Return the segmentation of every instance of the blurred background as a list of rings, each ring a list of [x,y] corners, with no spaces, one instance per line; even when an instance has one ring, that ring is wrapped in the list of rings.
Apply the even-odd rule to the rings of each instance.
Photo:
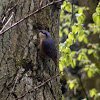
[[[60,38],[60,43],[59,48],[60,54],[59,71],[64,70],[65,72],[61,74],[60,79],[60,81],[62,85],[62,91],[63,95],[62,100],[100,100],[100,4],[99,0],[65,0],[62,5],[61,7],[60,22],[60,28],[59,32]]]

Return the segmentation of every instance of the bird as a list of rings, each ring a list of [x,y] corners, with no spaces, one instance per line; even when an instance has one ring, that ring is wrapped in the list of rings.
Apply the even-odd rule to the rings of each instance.
[[[49,32],[45,30],[38,30],[37,28],[38,33],[39,31],[40,45],[40,52],[43,56],[51,58],[54,62],[56,67],[57,67],[57,50],[55,46],[55,43],[51,36]]]

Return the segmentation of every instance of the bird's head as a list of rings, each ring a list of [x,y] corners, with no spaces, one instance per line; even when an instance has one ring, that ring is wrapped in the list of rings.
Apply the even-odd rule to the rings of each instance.
[[[45,38],[46,36],[46,38],[51,37],[50,33],[45,30],[38,30],[39,34],[40,39],[41,38]]]

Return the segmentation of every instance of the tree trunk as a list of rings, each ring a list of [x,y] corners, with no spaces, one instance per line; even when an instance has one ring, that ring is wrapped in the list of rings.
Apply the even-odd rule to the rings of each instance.
[[[25,20],[13,28],[8,31],[4,34],[0,35],[0,100],[14,100],[19,97],[26,93],[28,90],[32,90],[32,89],[48,79],[58,73],[58,68],[56,68],[52,60],[48,58],[43,58],[40,53],[39,48],[39,37],[37,32],[35,28],[33,27],[38,27],[42,29],[46,30],[50,32],[53,39],[54,39],[58,52],[59,37],[59,33],[58,35],[59,29],[59,10],[60,10],[56,5],[52,5],[37,13]],[[8,9],[14,7],[17,2],[17,0],[0,0],[0,16],[2,17],[5,15],[7,19],[11,16],[12,11],[15,13],[14,17],[7,26],[8,27],[17,21],[24,17],[43,6],[50,2],[48,1],[50,0],[44,0],[46,1],[40,0],[19,0],[18,5],[9,13],[6,13]],[[52,80],[36,90],[35,90],[31,93],[28,94],[23,97],[23,100],[61,100],[61,93],[59,77],[56,77],[58,78]],[[41,5],[39,5],[39,1],[43,1]]]

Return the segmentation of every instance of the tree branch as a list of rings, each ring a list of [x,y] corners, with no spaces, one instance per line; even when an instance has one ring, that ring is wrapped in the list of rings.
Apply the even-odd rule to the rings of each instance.
[[[19,74],[17,74],[17,77],[15,81],[14,85],[12,89],[9,93],[7,99],[8,100],[9,100],[10,95],[12,94],[15,88],[19,78]]]
[[[15,8],[18,6],[19,0],[18,0],[14,7],[10,8],[7,10],[6,14],[10,12]]]
[[[3,31],[8,24],[10,22],[14,15],[14,13],[13,11],[11,16],[3,27],[0,31],[0,33],[1,35]]]
[[[18,0],[16,4],[15,3],[14,7],[8,9],[5,13],[5,16],[8,12],[9,13],[18,6],[19,0]],[[2,22],[3,24],[5,22],[6,18],[4,15]]]
[[[6,32],[20,23],[31,16],[35,14],[49,6],[54,5],[52,4],[56,4],[65,0],[60,0],[58,1],[54,1],[44,6],[39,9],[38,9],[32,13],[18,21],[10,27],[8,27],[5,31],[1,32],[1,34],[0,35],[5,33]]]
[[[73,8],[74,0],[72,0],[72,14],[71,19],[73,25]]]
[[[62,72],[64,71],[60,71],[58,74],[50,78],[44,82],[37,86],[32,90],[30,90],[24,94],[20,97],[15,100],[17,100],[21,99],[27,95],[28,94],[34,92],[34,90],[36,90],[41,87],[45,85],[45,84],[49,82],[61,74],[61,72]]]
[[[87,100],[88,100],[88,97],[84,87],[82,82],[81,77],[79,74],[78,76],[80,83],[81,86]]]

